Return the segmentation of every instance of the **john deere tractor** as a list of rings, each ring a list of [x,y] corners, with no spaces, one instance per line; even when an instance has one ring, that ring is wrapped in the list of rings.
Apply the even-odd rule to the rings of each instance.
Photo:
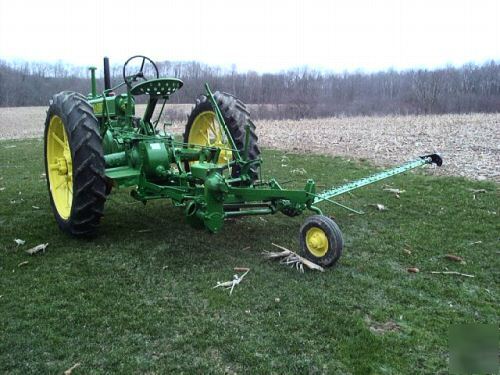
[[[309,178],[303,190],[286,190],[274,179],[263,181],[260,174],[261,160],[255,128],[246,105],[233,95],[223,92],[212,92],[205,83],[205,93],[198,98],[187,122],[182,140],[168,133],[160,123],[166,102],[184,83],[178,78],[160,77],[157,66],[149,57],[133,55],[123,66],[121,82],[112,88],[108,59],[104,57],[104,91],[98,94],[94,67],[90,68],[91,92],[87,96],[74,92],[64,91],[54,95],[50,102],[45,125],[45,166],[51,206],[57,223],[63,232],[77,236],[87,236],[95,233],[103,214],[107,197],[114,188],[130,188],[132,198],[145,203],[149,200],[168,198],[183,211],[187,223],[197,228],[205,228],[212,232],[218,232],[227,218],[281,213],[287,216],[297,216],[307,210],[315,214],[306,219],[300,230],[300,242],[305,256],[323,266],[332,266],[341,255],[343,244],[341,230],[331,218],[323,216],[318,204],[325,201],[340,205],[331,198],[357,188],[418,167],[433,163],[441,166],[442,160],[437,154],[422,156],[401,166],[320,193],[316,192],[315,182]],[[138,117],[135,112],[136,97],[147,96],[147,105],[143,117]],[[160,109],[154,119],[155,109],[159,104]]]

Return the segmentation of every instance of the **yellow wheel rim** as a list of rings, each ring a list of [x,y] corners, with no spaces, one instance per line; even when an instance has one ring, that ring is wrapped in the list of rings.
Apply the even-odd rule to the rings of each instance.
[[[306,245],[309,251],[316,257],[323,257],[327,252],[329,247],[327,235],[321,228],[317,227],[311,227],[306,233]]]
[[[228,140],[224,136],[213,111],[206,111],[199,114],[194,120],[188,136],[188,143],[203,146],[210,146],[224,148],[221,152],[218,160],[218,164],[226,164],[231,161],[233,157],[232,152],[230,149],[231,147]]]
[[[47,134],[46,149],[49,185],[52,198],[57,211],[60,217],[64,219],[68,219],[70,215],[73,197],[73,173],[72,159],[67,134],[62,119],[55,115],[51,117]]]

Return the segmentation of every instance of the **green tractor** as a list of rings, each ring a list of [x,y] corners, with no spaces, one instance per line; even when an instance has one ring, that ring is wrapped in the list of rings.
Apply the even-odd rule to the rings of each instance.
[[[216,232],[220,230],[225,219],[250,215],[263,215],[281,213],[288,216],[297,216],[307,209],[314,214],[306,219],[300,230],[300,243],[305,256],[319,265],[331,266],[338,260],[342,252],[343,242],[341,231],[332,219],[323,215],[317,204],[326,201],[339,205],[333,197],[403,172],[432,163],[442,165],[442,160],[437,154],[427,155],[387,171],[318,193],[313,180],[309,178],[303,190],[283,189],[275,179],[263,181],[260,174],[261,160],[255,128],[246,105],[234,96],[223,92],[212,92],[205,83],[205,94],[198,98],[187,122],[183,139],[177,139],[158,126],[166,103],[184,84],[179,78],[160,77],[156,64],[146,56],[133,56],[123,65],[123,81],[112,88],[110,83],[109,60],[104,57],[104,91],[98,95],[96,87],[95,68],[91,67],[91,93],[86,96],[75,92],[63,91],[53,96],[47,114],[45,126],[45,166],[51,206],[57,223],[63,232],[76,236],[87,236],[94,234],[103,215],[106,198],[113,188],[131,188],[131,197],[144,203],[149,200],[167,198],[183,210],[187,222],[194,227]],[[148,100],[144,116],[135,116],[136,97],[146,95]],[[158,115],[153,119],[157,105],[162,105]],[[114,93],[121,88],[126,90],[121,94]]]

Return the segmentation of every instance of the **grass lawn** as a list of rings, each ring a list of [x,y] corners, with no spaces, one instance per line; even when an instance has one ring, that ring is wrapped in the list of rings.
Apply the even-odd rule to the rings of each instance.
[[[344,254],[337,265],[323,273],[309,271],[304,274],[263,258],[260,252],[273,249],[271,242],[298,250],[298,230],[305,217],[288,218],[282,215],[254,217],[228,222],[220,233],[215,235],[188,227],[181,211],[166,201],[136,203],[125,190],[114,192],[109,198],[99,235],[91,241],[71,238],[59,232],[50,209],[43,169],[42,140],[0,142],[0,188],[0,234],[0,373],[61,373],[76,363],[82,364],[72,373],[226,373],[346,373],[361,374],[446,373],[448,368],[448,329],[455,323],[498,323],[499,195],[496,183],[473,182],[460,178],[431,177],[421,172],[407,174],[364,188],[338,200],[367,213],[359,216],[323,202],[324,213],[335,217],[345,236]],[[290,155],[283,160],[283,152],[265,151],[264,160],[265,176],[289,181],[291,169],[304,168],[308,174],[295,176],[296,181],[285,186],[303,186],[307,177],[315,178],[320,190],[375,171],[370,164],[320,156]],[[230,297],[227,291],[211,288],[218,282],[232,279],[233,267],[248,267],[252,269]],[[47,241],[49,245],[46,254],[30,257],[24,250]],[[384,183],[407,191],[399,199],[382,189]],[[473,274],[474,278],[429,273],[447,270]],[[463,257],[465,264],[443,258],[448,252]],[[369,204],[383,203],[389,210],[379,212]],[[25,239],[27,244],[17,247],[14,238]],[[407,273],[409,266],[421,269],[419,273]],[[484,189],[488,192],[474,194],[469,189]]]

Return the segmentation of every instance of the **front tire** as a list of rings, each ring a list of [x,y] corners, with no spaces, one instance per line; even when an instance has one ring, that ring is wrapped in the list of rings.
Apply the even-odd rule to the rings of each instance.
[[[50,204],[57,223],[63,232],[76,236],[86,236],[94,233],[103,214],[106,192],[105,166],[102,145],[98,122],[90,105],[82,95],[74,92],[62,92],[53,96],[46,118],[44,138],[44,150],[45,168],[49,193]]]

